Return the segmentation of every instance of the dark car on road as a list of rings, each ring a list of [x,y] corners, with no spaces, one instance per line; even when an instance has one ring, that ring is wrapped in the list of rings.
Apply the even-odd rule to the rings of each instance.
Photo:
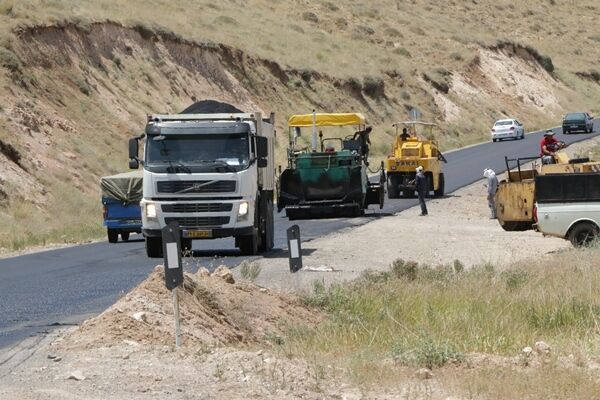
[[[593,133],[593,118],[588,113],[582,112],[577,112],[575,113],[568,113],[563,117],[562,128],[564,134],[568,134],[572,132],[579,131],[583,131],[587,133]]]

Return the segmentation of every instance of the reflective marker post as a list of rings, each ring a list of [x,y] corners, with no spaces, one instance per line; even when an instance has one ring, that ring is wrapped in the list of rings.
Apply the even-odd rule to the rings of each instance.
[[[287,235],[289,258],[290,272],[294,273],[298,271],[302,268],[302,260],[301,247],[300,230],[298,225],[294,225],[287,229]]]
[[[172,222],[162,229],[162,236],[164,260],[165,283],[167,288],[172,291],[173,303],[175,322],[175,331],[176,347],[180,347],[180,322],[178,298],[177,288],[183,284],[183,271],[181,259],[181,243],[179,226],[177,222]]]

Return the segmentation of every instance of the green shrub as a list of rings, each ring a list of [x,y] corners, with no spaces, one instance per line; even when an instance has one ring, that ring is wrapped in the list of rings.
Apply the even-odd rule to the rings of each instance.
[[[10,50],[0,46],[0,64],[5,68],[12,72],[16,72],[21,70],[22,66],[21,62],[17,56]]]
[[[411,341],[405,338],[399,340],[392,346],[392,355],[395,361],[403,365],[432,368],[441,367],[450,363],[458,364],[463,362],[465,358],[463,354],[456,350],[455,346],[446,341],[439,342],[435,341],[428,337],[420,337],[416,340]]]

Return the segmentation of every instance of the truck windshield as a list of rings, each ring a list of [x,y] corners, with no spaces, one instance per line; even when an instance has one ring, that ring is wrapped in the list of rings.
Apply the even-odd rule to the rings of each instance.
[[[167,165],[173,164],[181,166],[194,166],[205,167],[206,169],[219,170],[225,167],[230,171],[237,171],[248,167],[250,158],[249,137],[247,133],[237,133],[233,134],[173,135],[149,136],[147,142],[147,163],[157,165]]]

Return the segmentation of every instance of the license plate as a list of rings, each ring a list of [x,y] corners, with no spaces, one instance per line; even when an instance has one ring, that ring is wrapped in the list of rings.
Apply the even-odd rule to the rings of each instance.
[[[198,239],[207,238],[212,238],[212,231],[210,230],[184,230],[183,233],[183,237],[192,239],[194,238]]]
[[[576,128],[579,126],[577,125],[571,125],[571,128]]]

